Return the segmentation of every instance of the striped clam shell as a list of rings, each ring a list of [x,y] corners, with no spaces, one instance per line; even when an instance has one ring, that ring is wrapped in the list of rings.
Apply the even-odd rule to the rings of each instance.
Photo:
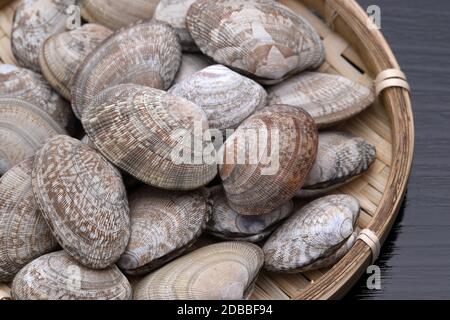
[[[186,19],[187,25],[191,35],[202,52],[211,57],[217,62],[251,75],[266,84],[276,83],[291,75],[306,69],[318,67],[324,60],[324,47],[318,34],[307,21],[283,5],[274,1],[262,0],[252,0],[248,1],[234,0],[213,1],[205,0],[197,0],[189,9]]]
[[[327,127],[352,117],[361,112],[374,102],[375,97],[373,89],[360,84],[342,76],[315,72],[304,72],[268,89],[268,104],[287,104],[303,108],[313,117],[319,127]]]
[[[206,200],[206,195],[200,191],[180,192],[166,192],[146,186],[134,192],[130,198],[131,237],[127,247],[118,262],[118,266],[128,274],[144,274],[161,265],[161,261],[168,262],[167,256],[174,258],[177,251],[184,250],[198,238],[205,227],[210,213],[210,207]]]
[[[52,89],[42,76],[30,70],[7,64],[0,64],[0,97],[6,97],[23,99],[33,104],[47,113],[63,128],[65,128],[70,132],[74,131],[75,127],[75,117],[72,111],[70,104]]]
[[[44,111],[32,104],[24,100],[12,98],[4,98],[0,97],[0,175],[2,175],[12,167],[30,156],[34,155],[37,149],[50,138],[55,135],[64,133],[64,130]]]
[[[265,106],[267,94],[263,87],[257,83],[221,65],[212,65],[196,73],[182,82],[172,87],[169,91],[171,94],[182,97],[200,106],[207,115],[210,128],[222,130],[235,128],[256,110]]]
[[[236,240],[252,242],[259,242],[268,236],[276,227],[278,223],[289,216],[293,212],[294,204],[292,200],[290,200],[278,208],[269,213],[255,216],[248,216],[240,215],[229,206],[225,195],[221,187],[211,189],[213,205],[211,218],[207,225],[207,232],[219,238],[227,240]]]
[[[115,265],[102,270],[94,270],[81,265],[63,251],[58,251],[40,257],[36,259],[23,268],[17,275],[12,284],[12,295],[15,300],[129,300],[132,296],[132,290],[130,284],[126,278]]]
[[[0,281],[4,282],[11,281],[16,274],[23,267],[34,259],[51,251],[56,249],[58,245],[37,207],[31,185],[31,173],[33,162],[33,157],[26,159],[8,171],[5,175],[0,178]]]
[[[159,0],[113,0],[115,1],[107,0],[80,0],[81,14],[83,18],[89,22],[99,24],[108,27],[109,29],[116,30],[130,25],[143,20],[143,21],[152,19],[154,12]]]
[[[92,98],[106,88],[123,83],[132,83],[165,90],[169,88],[179,68],[181,61],[181,48],[176,34],[172,27],[162,22],[150,22],[134,25],[116,32],[93,51],[84,61],[74,78],[72,94],[72,104],[76,115],[81,119],[82,113]]]
[[[76,72],[88,54],[92,51],[109,36],[113,33],[110,30],[102,26],[93,24],[86,24],[81,27],[76,29],[51,36],[47,38],[41,47],[39,58],[41,69],[44,76],[53,87],[57,91],[64,97],[69,100],[71,99],[71,91],[73,78]]]
[[[56,136],[48,141],[36,154],[32,177],[33,189],[38,203],[44,217],[56,239],[66,252],[82,264],[94,269],[106,268],[116,262],[124,251],[128,242],[130,234],[129,208],[126,193],[120,173],[99,154],[94,150],[78,140],[65,136]]]
[[[308,269],[310,265],[335,253],[348,239],[353,233],[360,209],[359,203],[357,199],[349,195],[332,195],[317,199],[303,207],[283,223],[270,237],[264,245],[263,249],[265,256],[265,269],[278,272],[299,272]]]
[[[22,0],[15,12],[12,29],[11,41],[13,54],[20,65],[37,72],[40,72],[39,57],[39,51],[41,46],[47,37],[61,32],[65,30],[69,16],[66,11],[70,5],[74,5],[77,0]]]
[[[90,140],[102,154],[118,167],[146,184],[165,189],[178,190],[192,190],[207,184],[216,176],[217,168],[214,155],[211,161],[191,161],[203,156],[204,150],[215,149],[209,139],[204,139],[203,129],[206,137],[208,126],[206,117],[200,107],[182,98],[171,95],[161,90],[135,85],[119,85],[105,90],[94,99],[83,115],[82,123]],[[177,158],[181,147],[184,155],[189,159]],[[199,146],[204,148],[195,148]]]
[[[363,139],[344,132],[334,131],[319,133],[319,144],[317,157],[314,165],[309,174],[303,187],[297,192],[297,196],[302,197],[316,196],[325,193],[342,185],[357,177],[369,169],[376,158],[376,148]]]
[[[197,72],[211,65],[212,61],[206,56],[202,54],[198,53],[183,53],[180,67],[177,73],[173,84],[177,84],[180,83]]]
[[[244,242],[222,242],[198,249],[172,262],[142,279],[134,289],[134,300],[177,300],[181,299],[194,300],[223,300],[248,298],[252,294],[253,285],[256,280],[264,259],[262,251],[258,246]]]
[[[249,215],[256,215],[269,213],[291,199],[302,185],[315,160],[317,149],[317,130],[313,120],[308,114],[299,108],[283,105],[275,105],[266,108],[245,120],[227,140],[219,152],[220,165],[219,171],[230,207],[240,214]]]
[[[186,18],[187,12],[189,8],[196,0],[160,0],[155,10],[154,19],[168,23],[176,30],[180,40],[180,42],[184,51],[199,51],[187,28],[186,23]]]

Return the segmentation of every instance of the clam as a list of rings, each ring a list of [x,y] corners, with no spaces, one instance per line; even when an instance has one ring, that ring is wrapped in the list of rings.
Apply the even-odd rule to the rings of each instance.
[[[177,84],[181,82],[195,73],[211,65],[212,63],[210,59],[202,54],[198,53],[183,53],[180,67],[172,84]]]
[[[41,68],[43,74],[50,84],[64,97],[69,100],[71,99],[71,93],[72,83],[74,75],[88,54],[92,51],[109,36],[113,33],[110,30],[102,26],[94,24],[86,24],[79,28],[54,35],[47,38],[41,47],[39,58]]]
[[[219,171],[230,207],[240,214],[247,215],[255,215],[266,214],[279,207],[292,198],[296,192],[303,184],[315,160],[317,149],[317,130],[313,120],[308,114],[301,109],[285,105],[275,105],[266,108],[245,120],[238,128],[226,141],[219,151],[219,158],[220,164]]]
[[[72,102],[75,114],[81,119],[82,112],[87,106],[90,100],[104,89],[121,83],[132,83],[165,90],[169,88],[179,67],[181,60],[181,50],[176,33],[170,25],[160,22],[149,22],[136,25],[120,30],[106,40],[87,57],[78,71],[74,78],[72,93]]]
[[[33,104],[21,99],[0,97],[0,176],[12,167],[28,157],[33,155],[40,146],[46,142],[46,140],[55,135],[64,133],[64,131],[48,114]]]
[[[119,29],[123,27],[126,27],[141,20],[148,20],[152,19],[154,12],[159,0],[113,0],[115,1],[107,0],[80,0],[81,14],[83,18],[89,22],[103,25],[113,30]]]
[[[360,209],[359,203],[357,199],[349,195],[332,195],[317,199],[303,207],[283,223],[268,239],[263,248],[265,256],[265,269],[278,272],[297,272],[308,270],[311,265],[328,257],[333,254],[352,236],[359,213]]]
[[[342,76],[315,72],[304,72],[268,89],[268,104],[287,104],[303,108],[313,117],[319,127],[323,127],[330,126],[354,116],[359,113],[372,104],[375,98],[373,89],[360,84]]]
[[[183,50],[188,51],[199,51],[187,28],[186,23],[186,15],[189,8],[195,0],[160,0],[155,10],[154,19],[168,23],[176,30],[180,40]]]
[[[162,90],[136,85],[128,84],[113,87],[105,90],[94,99],[83,115],[82,123],[90,140],[102,154],[118,167],[146,184],[165,189],[186,190],[191,190],[207,184],[216,176],[217,170],[214,148],[208,134],[208,126],[206,118],[201,108],[185,99],[168,94]],[[205,157],[205,152],[209,150],[209,156]]]
[[[12,297],[16,300],[129,300],[132,296],[132,290],[130,284],[126,278],[115,265],[102,270],[93,270],[81,265],[63,251],[58,251],[40,257],[31,262],[20,271],[14,279],[12,286]]]
[[[0,97],[18,98],[30,102],[47,113],[63,128],[65,128],[70,132],[74,131],[75,127],[75,117],[72,111],[70,104],[52,89],[42,76],[30,70],[7,64],[0,64]]]
[[[175,299],[200,300],[223,300],[248,298],[251,293],[264,259],[262,251],[258,246],[243,242],[223,242],[198,249],[172,262],[141,280],[135,288],[133,298],[139,300],[171,300]]]
[[[130,200],[131,236],[128,245],[118,262],[118,266],[128,274],[144,274],[168,261],[167,257],[172,258],[183,251],[199,237],[209,218],[210,207],[206,200],[206,195],[200,191],[182,192],[166,192],[146,186],[139,189],[132,194]]]
[[[257,83],[221,65],[211,65],[189,77],[180,83],[173,86],[169,91],[171,94],[182,97],[200,106],[207,115],[210,128],[222,130],[235,128],[256,110],[265,106],[267,94],[263,87]]]
[[[342,185],[354,179],[369,169],[369,168],[376,158],[376,148],[363,139],[343,132],[335,131],[328,132],[323,132],[319,134],[319,146],[316,161],[307,178],[305,183],[301,189],[297,191],[297,196],[302,197],[316,196],[325,193]]]
[[[120,173],[99,154],[94,150],[78,140],[65,136],[56,136],[48,141],[36,154],[34,166],[32,173],[32,183],[35,196],[44,217],[56,239],[66,252],[83,265],[96,269],[106,268],[116,262],[124,251],[129,239],[130,233],[129,209],[126,193]]]
[[[257,79],[266,84],[276,83],[291,75],[303,70],[320,66],[324,60],[324,46],[318,34],[306,20],[283,5],[274,1],[262,0],[252,0],[248,1],[232,0],[215,1],[203,0],[198,0],[191,5],[186,16],[186,21],[190,34],[201,51],[219,63],[236,69]]]
[[[13,54],[20,65],[37,72],[40,72],[39,57],[39,50],[44,41],[50,36],[61,32],[65,30],[69,15],[65,12],[69,6],[75,4],[76,0],[23,0],[16,9],[13,22],[11,40]]]
[[[266,214],[255,216],[248,216],[240,215],[229,206],[222,188],[218,187],[211,190],[212,194],[211,198],[213,203],[211,218],[207,225],[207,232],[219,238],[227,240],[238,240],[252,242],[259,242],[268,236],[276,227],[278,223],[287,217],[293,212],[294,204],[292,200],[290,200],[278,208]]]
[[[31,185],[31,173],[33,162],[33,157],[26,159],[8,171],[5,175],[0,178],[0,244],[0,281],[4,282],[11,281],[15,275],[23,267],[34,259],[57,248],[57,244],[37,207]]]

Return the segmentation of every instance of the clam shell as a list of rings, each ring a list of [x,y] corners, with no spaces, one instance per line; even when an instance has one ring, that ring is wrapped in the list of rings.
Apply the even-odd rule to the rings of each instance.
[[[63,128],[65,128],[71,132],[75,130],[75,117],[72,111],[70,104],[54,91],[41,75],[30,70],[6,64],[0,64],[0,96],[3,97],[17,98],[25,100],[35,105],[47,113]]]
[[[329,132],[323,132],[319,134],[319,144],[317,157],[314,165],[309,174],[303,187],[297,192],[297,196],[302,197],[316,196],[322,194],[338,187],[348,182],[367,171],[376,158],[376,148],[363,139],[343,132],[335,131]]]
[[[148,20],[152,19],[154,12],[159,0],[113,0],[115,1],[107,0],[80,0],[81,14],[83,18],[89,22],[103,25],[113,30],[119,29],[123,27],[126,27],[141,20]]]
[[[165,189],[186,190],[191,190],[207,184],[216,176],[217,168],[213,151],[214,147],[208,138],[204,139],[202,130],[207,130],[208,126],[206,118],[200,107],[182,98],[171,95],[161,90],[135,85],[119,85],[105,90],[94,99],[83,115],[82,123],[89,138],[99,151],[118,167],[146,184]],[[204,155],[204,150],[212,150],[212,158],[210,162],[201,158],[197,161],[192,161]],[[187,159],[177,159],[181,147]],[[190,145],[193,141],[194,148]],[[199,146],[204,148],[195,148]]]
[[[82,113],[92,98],[106,88],[123,83],[132,83],[165,90],[169,88],[180,65],[181,59],[181,48],[176,34],[172,27],[162,22],[149,22],[135,25],[117,32],[106,40],[88,56],[74,78],[72,94],[72,102],[75,114],[80,118]]]
[[[41,47],[39,58],[41,68],[43,74],[50,84],[64,97],[69,100],[71,99],[71,91],[73,78],[76,72],[88,54],[92,51],[109,36],[113,33],[110,30],[102,26],[94,24],[86,24],[79,28],[51,36],[47,38]]]
[[[69,15],[65,12],[69,6],[75,4],[76,0],[23,0],[16,9],[13,22],[11,40],[13,54],[20,65],[37,72],[40,72],[39,57],[39,50],[45,39],[54,34],[60,33],[65,30]]]
[[[173,84],[177,84],[180,83],[195,73],[211,65],[212,61],[207,57],[202,54],[194,53],[183,53],[180,67],[177,73]]]
[[[12,283],[12,295],[15,300],[129,300],[132,296],[132,290],[130,284],[126,278],[115,265],[103,270],[93,270],[81,265],[63,251],[58,251],[40,257],[30,263],[19,272]]]
[[[202,52],[211,57],[217,62],[236,69],[248,74],[265,83],[276,83],[288,76],[309,68],[318,67],[324,61],[324,47],[319,36],[310,24],[304,19],[283,5],[274,1],[254,1],[227,0],[219,1],[199,0],[191,5],[186,18],[186,22],[191,35]]]
[[[0,175],[2,175],[12,167],[28,157],[33,155],[40,146],[46,142],[46,140],[55,135],[64,133],[64,131],[48,114],[29,102],[20,99],[0,97]]]
[[[219,152],[220,165],[219,171],[230,207],[240,214],[249,215],[256,215],[269,213],[291,199],[302,185],[315,160],[317,149],[317,130],[313,120],[308,114],[301,109],[284,105],[276,105],[264,109],[245,120],[227,140]]]
[[[199,51],[187,28],[186,23],[186,18],[187,12],[189,8],[196,0],[160,0],[155,10],[154,19],[168,23],[175,28],[179,37],[182,48],[186,51]]]
[[[304,72],[268,89],[268,104],[287,104],[303,108],[313,117],[319,127],[323,127],[330,126],[354,116],[359,113],[372,104],[375,98],[373,89],[362,85],[356,82],[342,76],[313,72]]]
[[[237,240],[253,242],[259,242],[268,236],[275,228],[278,223],[287,217],[293,212],[294,204],[292,200],[290,200],[278,208],[269,213],[256,216],[248,216],[240,215],[229,206],[222,187],[211,189],[212,196],[211,197],[213,203],[212,214],[207,226],[207,232],[219,238],[227,240]]]
[[[240,299],[249,297],[264,260],[262,250],[255,245],[243,242],[223,242],[204,247],[194,251],[172,262],[153,273],[147,276],[138,283],[134,291],[134,299],[141,300],[171,300],[175,299],[200,300],[217,300]]]
[[[44,217],[57,240],[66,252],[83,265],[96,269],[104,268],[116,262],[124,251],[130,237],[130,226],[128,202],[125,190],[120,173],[98,153],[78,140],[65,136],[56,136],[48,141],[36,154],[32,177],[33,189],[38,203]]]
[[[342,246],[353,233],[355,224],[359,214],[360,208],[358,200],[352,196],[346,195],[332,195],[320,198],[303,207],[282,224],[270,237],[265,244],[263,248],[265,256],[265,269],[270,271],[285,272],[299,272],[307,269],[312,264],[333,254],[338,248]]]
[[[206,200],[206,195],[200,191],[184,192],[166,192],[146,186],[141,188],[131,195],[130,202],[131,236],[128,245],[118,262],[120,268],[130,274],[142,274],[147,273],[159,265],[159,261],[169,254],[184,248],[199,237],[209,218],[210,208]]]
[[[37,207],[31,185],[31,173],[33,162],[33,157],[26,159],[8,171],[5,175],[0,178],[0,282],[10,282],[15,275],[23,267],[34,259],[57,248],[57,244]]]
[[[256,110],[265,106],[267,94],[262,86],[252,80],[245,77],[221,65],[213,65],[202,70],[189,77],[182,82],[172,87],[169,91],[171,94],[182,97],[200,106],[207,115],[210,128],[222,130],[235,128]]]

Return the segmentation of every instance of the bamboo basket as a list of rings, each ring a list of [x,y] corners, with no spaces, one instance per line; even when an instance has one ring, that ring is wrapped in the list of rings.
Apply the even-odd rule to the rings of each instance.
[[[377,159],[369,171],[361,177],[335,191],[350,194],[359,199],[362,207],[358,227],[371,229],[383,243],[393,224],[405,192],[413,158],[414,136],[413,118],[410,98],[408,90],[398,87],[390,87],[382,92],[375,103],[359,116],[340,125],[340,129],[350,132],[365,139],[377,147]],[[368,28],[368,16],[354,0],[278,0],[306,18],[316,29],[323,39],[326,49],[326,61],[319,71],[336,74],[340,74],[366,85],[373,85],[377,75],[385,69],[399,69],[399,65],[386,41],[378,30]],[[252,299],[338,299],[350,290],[371,263],[371,249],[359,239],[349,253],[331,268],[296,274],[282,274],[262,273],[258,281]],[[0,61],[12,64],[16,63],[10,48],[10,32],[14,10],[18,1],[14,1],[0,10]],[[0,299],[9,297],[9,285],[0,283]]]

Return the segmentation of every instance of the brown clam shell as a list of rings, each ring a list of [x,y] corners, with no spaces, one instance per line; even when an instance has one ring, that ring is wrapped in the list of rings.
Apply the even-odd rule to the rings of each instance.
[[[205,226],[210,214],[210,207],[206,200],[206,194],[202,191],[178,192],[168,192],[145,186],[132,193],[130,201],[131,235],[127,248],[117,263],[120,268],[129,274],[144,274],[161,265],[161,260],[165,262],[170,261],[165,257],[175,258],[177,251],[184,250],[199,237]]]
[[[116,32],[93,51],[84,61],[74,78],[72,94],[72,104],[75,114],[81,119],[82,112],[87,106],[92,98],[106,88],[123,83],[132,83],[165,90],[169,88],[179,68],[181,61],[181,50],[175,30],[167,24],[155,21],[134,25]]]
[[[276,83],[291,75],[306,69],[318,67],[324,60],[324,47],[318,34],[308,22],[285,6],[274,1],[260,0],[241,1],[237,0],[224,0],[220,1],[198,0],[192,4],[188,11],[186,22],[191,35],[202,52],[211,57],[217,62],[251,75],[266,84]]]
[[[105,90],[94,99],[83,115],[82,123],[90,140],[102,154],[118,167],[146,184],[165,189],[180,190],[192,190],[207,184],[216,176],[217,169],[213,144],[207,136],[208,125],[206,117],[200,107],[184,99],[153,88],[129,84],[116,86]],[[204,161],[204,150],[210,150],[212,155],[209,161]],[[177,158],[181,150],[184,158]]]
[[[40,48],[47,37],[59,33],[65,30],[69,16],[66,11],[70,5],[74,5],[77,0],[22,0],[16,10],[13,22],[11,40],[13,54],[20,65],[37,72],[40,72],[39,57]]]
[[[42,213],[56,239],[67,253],[82,264],[95,269],[105,268],[117,261],[125,249],[129,239],[130,231],[129,209],[126,192],[120,173],[99,154],[94,150],[78,140],[65,136],[56,136],[48,141],[36,154],[32,177],[33,190]]]
[[[23,267],[34,259],[55,249],[59,246],[58,245],[40,212],[35,201],[31,183],[31,174],[33,163],[33,156],[26,159],[8,171],[5,175],[0,178],[0,281],[5,282],[11,281],[15,275]]]
[[[269,213],[291,199],[303,184],[316,158],[318,139],[317,129],[313,120],[306,112],[301,109],[284,105],[275,105],[266,108],[245,120],[227,140],[220,150],[219,155],[220,164],[219,171],[230,207],[240,214],[249,215],[256,215]]]
[[[112,31],[102,26],[94,24],[86,24],[81,27],[74,30],[61,33],[51,36],[45,40],[41,48],[39,58],[41,69],[44,76],[56,91],[57,91],[64,97],[69,100],[71,99],[71,91],[73,78],[76,72],[88,54],[92,51],[109,36],[112,34]]]
[[[268,88],[268,104],[288,104],[294,106],[300,107],[308,112],[314,119],[319,128],[330,126],[352,117],[356,115],[365,109],[374,102],[375,97],[373,88],[367,87],[342,76],[315,72],[304,72],[285,81],[277,85]]]
[[[129,300],[132,296],[132,290],[130,284],[126,278],[115,265],[102,270],[94,270],[81,265],[63,251],[53,252],[36,259],[23,268],[16,276],[12,284],[12,297],[16,300]]]

